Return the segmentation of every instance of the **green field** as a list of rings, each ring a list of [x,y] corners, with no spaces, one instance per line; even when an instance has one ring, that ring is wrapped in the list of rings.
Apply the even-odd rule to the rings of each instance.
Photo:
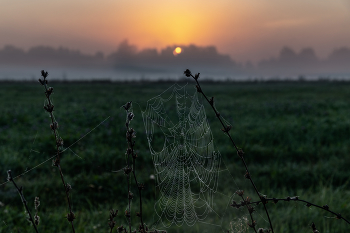
[[[238,147],[243,148],[251,174],[260,192],[270,197],[296,196],[322,206],[326,204],[334,211],[350,220],[350,82],[262,82],[240,83],[203,83],[202,88],[207,95],[215,97],[216,108],[226,120],[232,124],[231,135]],[[54,89],[53,100],[55,107],[54,113],[59,125],[59,132],[67,149],[63,154],[61,164],[66,181],[72,185],[73,212],[78,216],[74,222],[77,232],[108,232],[109,209],[119,209],[117,225],[128,226],[124,214],[127,204],[127,182],[123,172],[112,173],[125,167],[125,151],[127,147],[125,136],[125,112],[121,105],[133,100],[134,119],[131,126],[137,131],[136,146],[138,157],[136,165],[138,178],[146,187],[143,192],[145,222],[150,226],[154,222],[153,205],[159,194],[154,181],[148,177],[154,173],[151,155],[149,150],[141,113],[146,107],[147,100],[161,93],[173,84],[169,82],[157,83],[97,83],[49,83]],[[6,171],[10,169],[15,177],[55,155],[55,141],[49,126],[50,118],[43,108],[45,97],[43,87],[38,83],[0,83],[0,183],[6,182]],[[64,217],[68,213],[66,199],[57,168],[52,167],[51,159],[15,180],[23,189],[30,208],[34,212],[34,196],[40,196],[39,215],[41,219],[38,232],[71,232],[71,227]],[[320,232],[346,232],[350,226],[343,221],[335,219],[330,213],[295,202],[267,203],[275,232],[312,232],[310,225],[313,221]],[[239,187],[254,200],[258,199],[248,180],[244,179],[245,170],[228,138],[220,131],[222,127],[207,103],[203,101],[214,138],[214,146],[221,154],[225,172],[220,176],[218,190],[230,197]],[[245,221],[247,210],[227,207],[227,200],[216,194],[214,201],[220,216],[210,215],[205,222],[191,227],[173,227],[165,230],[174,232],[248,232]],[[19,195],[11,183],[0,186],[0,232],[35,232],[28,223]],[[258,205],[254,216],[259,227],[269,227],[262,205]],[[133,187],[134,198],[132,207],[134,216],[138,208],[137,190]],[[188,80],[188,91],[195,92],[193,80]],[[134,227],[139,223],[137,217],[133,217]]]

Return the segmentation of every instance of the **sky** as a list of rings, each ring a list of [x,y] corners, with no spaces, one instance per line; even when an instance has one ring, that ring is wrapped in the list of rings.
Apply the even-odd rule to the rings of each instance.
[[[161,49],[171,45],[180,45],[215,46],[221,54],[226,54],[236,61],[244,62],[248,60],[255,61],[276,56],[284,46],[288,46],[297,52],[306,47],[313,47],[320,58],[326,57],[335,49],[343,46],[350,47],[350,0],[295,0],[291,1],[277,0],[131,0],[53,0],[49,1],[43,0],[0,0],[0,47],[10,44],[25,49],[40,45],[78,49],[83,52],[93,54],[99,51],[109,54],[116,50],[121,42],[127,40],[131,44],[136,45],[138,49],[151,48]]]

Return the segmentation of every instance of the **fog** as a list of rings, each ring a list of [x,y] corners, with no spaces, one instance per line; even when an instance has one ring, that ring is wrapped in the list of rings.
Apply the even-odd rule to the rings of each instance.
[[[282,47],[278,56],[264,59],[256,63],[248,61],[234,61],[229,55],[219,53],[215,46],[177,45],[168,46],[160,50],[149,48],[138,50],[136,46],[130,44],[126,40],[121,42],[117,49],[109,54],[98,52],[94,54],[85,54],[80,51],[61,47],[57,48],[42,46],[33,47],[26,51],[20,48],[10,45],[3,47],[0,51],[0,80],[37,80],[42,69],[49,71],[51,78],[59,80],[104,80],[119,81],[142,80],[176,80],[185,78],[182,72],[188,68],[194,73],[200,72],[203,78],[215,80],[236,80],[243,81],[275,79],[286,80],[308,80],[329,79],[350,80],[350,48],[344,47],[335,48],[325,59],[320,59],[314,49],[309,47],[296,51],[287,46]],[[181,47],[181,53],[174,53],[176,47]]]

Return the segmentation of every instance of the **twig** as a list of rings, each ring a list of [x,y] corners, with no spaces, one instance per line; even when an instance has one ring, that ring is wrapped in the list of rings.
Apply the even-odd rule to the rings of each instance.
[[[204,93],[198,81],[199,75],[199,73],[195,74],[195,76],[193,76],[190,70],[186,69],[183,73],[188,77],[192,77],[195,81],[197,85],[196,86],[197,91],[202,94],[207,101],[211,106],[216,116],[219,120],[223,127],[222,131],[227,134],[231,142],[235,148],[239,157],[240,157],[244,165],[246,170],[246,174],[245,177],[250,180],[251,183],[254,188],[255,191],[262,201],[262,197],[252,179],[246,163],[243,154],[244,154],[243,150],[239,149],[238,148],[232,138],[229,132],[231,128],[231,126],[227,125],[224,124],[222,120],[219,112],[215,109],[214,104],[214,99],[213,97],[209,100],[207,96]],[[274,233],[272,223],[267,209],[264,203],[263,203],[265,211],[269,221],[270,226],[272,233]]]
[[[254,202],[251,202],[251,204],[255,204],[257,205],[263,202],[267,203],[269,202],[267,201],[272,201],[276,204],[279,201],[288,201],[286,202],[292,201],[296,201],[306,203],[306,206],[309,207],[313,206],[326,211],[333,214],[338,219],[342,219],[349,224],[350,224],[350,221],[345,218],[340,214],[330,210],[328,205],[327,204],[322,206],[314,204],[308,201],[300,199],[299,198],[298,196],[294,196],[296,197],[278,198],[264,198],[264,199],[262,202],[262,200]]]
[[[11,170],[9,170],[7,171],[8,177],[8,181],[11,181],[13,183],[17,190],[21,198],[22,202],[24,205],[27,212],[29,216],[28,220],[31,221],[32,224],[36,232],[38,233],[38,231],[36,225],[27,205],[27,202],[24,197],[23,193],[23,189],[21,186],[19,189],[13,178],[11,172]]]
[[[39,79],[39,81],[45,88],[45,94],[47,98],[47,103],[44,107],[45,110],[50,114],[51,122],[50,127],[53,132],[55,138],[56,144],[56,157],[54,161],[53,159],[53,166],[54,166],[58,167],[60,174],[61,179],[64,187],[69,207],[69,212],[66,217],[67,219],[71,224],[73,233],[75,233],[73,222],[75,218],[75,216],[73,212],[72,211],[71,202],[69,197],[69,193],[72,188],[69,184],[65,182],[62,170],[60,164],[60,149],[63,145],[63,140],[59,137],[58,132],[58,124],[53,115],[54,107],[50,98],[50,97],[53,92],[53,88],[47,86],[48,82],[47,79],[48,73],[43,70],[41,72],[43,79]]]

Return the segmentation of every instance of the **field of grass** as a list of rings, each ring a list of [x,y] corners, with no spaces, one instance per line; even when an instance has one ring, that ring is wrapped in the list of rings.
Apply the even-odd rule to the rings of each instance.
[[[344,82],[258,82],[254,83],[203,83],[202,88],[207,95],[215,97],[216,107],[224,118],[233,125],[230,132],[237,145],[245,151],[246,160],[252,176],[260,192],[270,197],[296,196],[322,206],[326,204],[333,210],[350,220],[350,154],[350,83]],[[154,170],[140,111],[145,109],[147,100],[161,93],[173,83],[159,83],[49,83],[54,89],[53,100],[55,107],[55,117],[59,124],[59,132],[68,150],[63,154],[61,164],[66,181],[72,185],[73,211],[78,218],[74,221],[76,232],[108,232],[109,209],[119,209],[117,225],[127,225],[124,214],[127,204],[127,183],[123,172],[112,173],[125,167],[125,151],[127,147],[125,136],[125,112],[121,105],[132,100],[135,117],[131,124],[138,134],[135,139],[138,156],[136,165],[138,178],[146,187],[143,192],[145,222],[150,225],[154,222],[153,205],[159,193],[150,177]],[[15,177],[55,155],[54,137],[50,129],[50,118],[43,108],[45,97],[43,87],[38,83],[0,83],[0,183],[6,182],[6,171],[10,169]],[[34,196],[40,196],[39,215],[41,219],[38,232],[71,232],[71,227],[64,217],[68,212],[64,190],[57,170],[50,160],[15,180],[22,187],[30,208],[34,213]],[[320,232],[345,232],[350,226],[343,221],[335,219],[330,213],[314,208],[308,208],[301,203],[290,202],[286,203],[267,203],[275,232],[312,232],[310,226],[313,221]],[[244,179],[245,170],[228,138],[222,133],[220,124],[208,104],[203,101],[214,138],[215,148],[221,152],[223,162],[230,172],[220,176],[219,191],[228,195],[241,188],[254,200],[258,199],[248,180]],[[18,193],[11,183],[0,186],[0,232],[34,232],[28,222]],[[209,217],[204,224],[198,224],[191,228],[187,227],[165,229],[169,232],[221,232],[225,230],[248,232],[244,219],[247,215],[245,209],[224,208],[228,203],[217,195],[215,201],[223,218]],[[268,228],[262,205],[258,205],[255,215],[259,227]],[[134,198],[132,207],[134,214],[138,208],[138,198]],[[189,79],[187,86],[190,92],[195,91],[193,81]],[[133,217],[134,226],[138,225],[138,219]],[[222,228],[210,224],[222,225]]]

